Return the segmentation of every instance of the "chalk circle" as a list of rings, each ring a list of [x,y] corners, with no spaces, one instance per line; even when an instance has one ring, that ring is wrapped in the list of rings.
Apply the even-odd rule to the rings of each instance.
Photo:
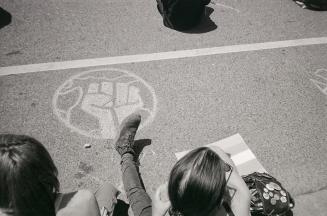
[[[153,121],[156,113],[157,105],[157,100],[154,89],[145,81],[140,77],[128,71],[114,68],[108,68],[104,69],[90,70],[72,76],[56,89],[52,102],[54,113],[65,125],[73,131],[85,136],[98,139],[114,139],[119,130],[119,126],[126,117],[131,114],[137,112],[142,115],[142,121],[139,129],[141,129]]]
[[[315,75],[314,79],[310,79],[313,84],[324,94],[327,96],[327,69],[322,68],[317,70],[316,70],[314,74]]]

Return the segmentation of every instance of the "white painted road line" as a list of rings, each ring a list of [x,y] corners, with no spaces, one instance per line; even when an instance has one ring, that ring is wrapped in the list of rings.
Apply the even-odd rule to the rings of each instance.
[[[327,37],[319,37],[317,38],[310,38],[291,40],[269,42],[248,44],[234,45],[217,47],[186,50],[174,51],[155,53],[131,55],[99,58],[76,60],[59,62],[55,62],[35,64],[23,65],[16,66],[0,67],[0,76],[15,74],[29,73],[45,71],[70,69],[87,67],[113,65],[118,64],[143,62],[163,60],[193,57],[222,54],[243,52],[263,50],[281,48],[314,45],[327,44]]]

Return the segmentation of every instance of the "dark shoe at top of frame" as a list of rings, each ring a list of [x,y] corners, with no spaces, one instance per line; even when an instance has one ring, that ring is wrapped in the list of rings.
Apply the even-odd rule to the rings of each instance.
[[[294,0],[294,2],[303,8],[306,9],[314,10],[319,11],[326,11],[327,9],[327,0]]]
[[[11,14],[2,8],[0,6],[0,29],[5,26],[11,23],[12,18]]]

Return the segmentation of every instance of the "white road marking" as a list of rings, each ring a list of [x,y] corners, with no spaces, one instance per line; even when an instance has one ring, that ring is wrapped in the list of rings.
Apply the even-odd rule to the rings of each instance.
[[[194,57],[210,55],[214,55],[232,53],[255,51],[271,49],[291,47],[314,45],[327,44],[327,37],[318,37],[316,38],[310,38],[290,40],[279,41],[258,43],[235,45],[216,47],[196,49],[164,52],[144,54],[131,55],[110,57],[87,59],[58,62],[53,62],[37,64],[21,65],[16,66],[0,67],[0,76],[15,74],[29,73],[54,70],[60,70],[78,68],[110,65],[130,63],[164,60],[173,59]]]

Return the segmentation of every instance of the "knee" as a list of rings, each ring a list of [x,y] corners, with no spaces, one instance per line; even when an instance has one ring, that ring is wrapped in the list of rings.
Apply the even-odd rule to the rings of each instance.
[[[117,197],[119,194],[120,193],[117,188],[112,185],[111,183],[107,182],[106,182],[96,191],[95,195],[97,200],[100,207],[100,208],[105,207],[109,212],[113,211],[114,208],[117,203]]]
[[[84,202],[85,203],[90,202],[90,203],[95,201],[96,199],[94,195],[91,191],[84,189],[80,190],[76,193],[76,195],[74,196],[78,197],[79,200],[83,200]]]
[[[101,191],[101,193],[109,194],[113,194],[114,196],[118,196],[120,192],[119,191],[116,187],[109,182],[105,182],[99,189],[98,191]]]

